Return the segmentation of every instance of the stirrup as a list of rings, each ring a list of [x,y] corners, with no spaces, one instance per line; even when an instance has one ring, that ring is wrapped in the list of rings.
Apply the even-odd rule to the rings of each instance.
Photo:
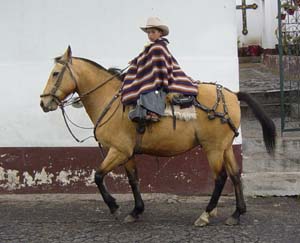
[[[137,122],[136,131],[140,134],[144,134],[146,129],[146,124],[145,120],[141,120]]]
[[[146,121],[152,122],[156,122],[160,121],[160,119],[159,115],[155,114],[157,113],[152,112],[148,112],[148,113],[145,118]]]

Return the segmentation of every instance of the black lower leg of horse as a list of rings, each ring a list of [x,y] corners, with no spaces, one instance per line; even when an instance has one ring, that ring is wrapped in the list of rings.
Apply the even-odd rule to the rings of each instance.
[[[234,175],[230,176],[231,179],[233,183],[235,191],[236,201],[236,210],[233,214],[232,217],[238,221],[239,221],[240,215],[245,213],[246,211],[246,205],[244,199],[242,188],[242,184],[240,179],[240,175],[238,174],[239,175]]]
[[[138,218],[139,215],[143,213],[144,209],[144,203],[141,196],[139,189],[138,177],[137,173],[137,169],[134,165],[131,169],[128,169],[126,166],[126,171],[128,178],[130,186],[131,186],[134,197],[135,202],[135,206],[130,215],[135,218]]]
[[[100,172],[96,172],[95,175],[95,183],[96,183],[99,190],[102,196],[104,201],[107,205],[109,207],[110,211],[112,214],[116,212],[119,207],[116,203],[116,202],[115,198],[110,195],[105,186],[103,182],[104,182],[104,174],[103,176]]]
[[[206,212],[210,213],[217,205],[217,204],[222,192],[227,179],[227,174],[225,168],[223,167],[221,171],[215,181],[215,187],[212,196],[208,205],[206,209]]]

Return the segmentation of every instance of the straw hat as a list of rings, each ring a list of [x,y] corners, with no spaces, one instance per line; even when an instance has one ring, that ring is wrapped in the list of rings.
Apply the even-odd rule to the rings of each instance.
[[[146,26],[139,27],[145,32],[147,32],[147,29],[150,28],[157,28],[161,30],[162,32],[162,36],[165,36],[169,34],[169,30],[168,26],[163,23],[158,17],[149,17],[147,21]]]

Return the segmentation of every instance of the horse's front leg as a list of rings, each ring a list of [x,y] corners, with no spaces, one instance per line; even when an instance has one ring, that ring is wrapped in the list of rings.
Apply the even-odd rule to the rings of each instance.
[[[139,217],[139,215],[143,213],[144,209],[144,202],[143,202],[139,188],[138,175],[136,166],[134,158],[131,158],[125,165],[126,172],[128,177],[129,183],[132,189],[133,195],[134,195],[135,205],[134,209],[131,212],[125,219],[124,222],[128,223],[131,222],[135,222]]]
[[[96,183],[101,195],[102,195],[104,202],[106,203],[109,208],[111,213],[115,215],[119,207],[116,202],[115,198],[111,196],[109,192],[108,192],[104,183],[104,176],[115,168],[128,160],[128,156],[127,156],[121,152],[114,148],[110,148],[106,157],[102,163],[101,164],[100,168],[96,171],[95,176],[95,183]]]

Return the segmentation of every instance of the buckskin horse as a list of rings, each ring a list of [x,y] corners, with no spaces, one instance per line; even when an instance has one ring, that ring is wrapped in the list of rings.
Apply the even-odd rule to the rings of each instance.
[[[128,119],[128,106],[123,110],[120,98],[120,90],[122,83],[120,79],[98,64],[90,60],[78,57],[72,57],[70,46],[63,55],[55,59],[55,65],[50,74],[48,81],[41,97],[40,105],[44,112],[54,111],[63,104],[69,95],[77,92],[89,117],[95,126],[94,133],[96,141],[109,151],[105,158],[96,170],[95,181],[104,201],[112,214],[116,214],[119,207],[115,199],[107,190],[104,183],[104,179],[106,175],[120,165],[124,166],[133,192],[135,203],[134,208],[126,218],[124,222],[135,222],[144,211],[144,204],[139,189],[135,156],[138,147],[138,153],[160,156],[173,156],[187,151],[198,145],[201,146],[206,155],[215,180],[215,186],[210,200],[205,210],[194,223],[197,227],[209,224],[209,218],[215,215],[218,201],[228,176],[229,176],[234,186],[236,201],[236,210],[225,222],[229,225],[237,225],[240,221],[240,215],[246,213],[246,205],[244,199],[239,170],[232,148],[233,139],[237,134],[237,129],[240,125],[241,114],[239,101],[245,101],[253,111],[255,116],[262,126],[264,141],[268,153],[273,154],[275,149],[276,131],[274,123],[264,112],[258,103],[249,95],[243,92],[235,93],[223,87],[217,89],[215,84],[199,83],[199,93],[196,98],[197,104],[203,106],[196,109],[196,119],[188,121],[177,121],[176,129],[172,126],[173,122],[172,117],[163,117],[160,122],[151,125],[151,133],[146,129],[143,135],[139,135],[136,128],[136,124]]]

